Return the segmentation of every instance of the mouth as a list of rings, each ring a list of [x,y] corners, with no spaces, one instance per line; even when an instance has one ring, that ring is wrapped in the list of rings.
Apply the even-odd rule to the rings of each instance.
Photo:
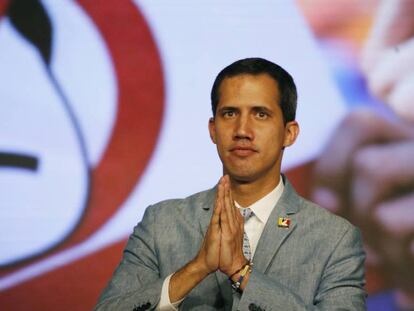
[[[232,154],[239,157],[247,157],[252,155],[258,152],[255,148],[246,146],[235,146],[230,149],[231,154]]]

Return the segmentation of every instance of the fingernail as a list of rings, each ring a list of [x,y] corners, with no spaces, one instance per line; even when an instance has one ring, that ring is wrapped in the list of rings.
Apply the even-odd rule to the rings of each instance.
[[[337,196],[331,191],[326,188],[318,188],[313,192],[312,197],[312,199],[318,204],[332,212],[338,212],[338,208],[339,209]]]

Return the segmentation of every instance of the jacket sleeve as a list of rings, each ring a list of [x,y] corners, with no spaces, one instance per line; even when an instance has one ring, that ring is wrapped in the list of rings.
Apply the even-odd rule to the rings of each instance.
[[[237,310],[292,310],[315,311],[347,311],[361,311],[366,310],[365,298],[366,298],[364,274],[364,264],[365,256],[360,235],[359,230],[352,226],[350,226],[339,240],[332,252],[323,271],[318,288],[314,296],[313,303],[307,304],[296,293],[279,282],[275,279],[253,269],[248,282],[240,299]]]
[[[123,257],[112,278],[100,297],[95,309],[100,311],[107,310],[124,310],[128,311],[151,310],[155,308],[160,299],[162,285],[164,280],[160,278],[157,256],[155,251],[154,234],[155,236],[153,208],[149,207],[146,211],[142,220],[135,228],[128,241],[123,253]]]

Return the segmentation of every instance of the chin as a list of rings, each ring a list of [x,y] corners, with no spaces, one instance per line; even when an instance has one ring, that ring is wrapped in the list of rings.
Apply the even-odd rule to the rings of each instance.
[[[255,174],[248,172],[230,172],[228,171],[224,173],[227,174],[231,177],[230,178],[240,183],[248,183],[252,182],[258,178],[257,174]]]
[[[240,183],[248,184],[262,179],[270,179],[273,174],[277,174],[277,171],[275,167],[259,167],[261,168],[249,166],[245,166],[230,166],[224,169],[224,174],[228,174],[231,179],[236,181]]]

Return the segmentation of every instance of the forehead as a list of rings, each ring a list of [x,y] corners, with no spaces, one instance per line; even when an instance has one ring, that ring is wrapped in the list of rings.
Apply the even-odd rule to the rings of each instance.
[[[222,82],[219,89],[219,100],[218,105],[225,105],[229,104],[234,105],[244,103],[248,103],[256,105],[274,105],[279,106],[280,95],[277,81],[273,79],[270,75],[266,74],[253,75],[249,74],[242,74],[232,77],[227,77]]]

